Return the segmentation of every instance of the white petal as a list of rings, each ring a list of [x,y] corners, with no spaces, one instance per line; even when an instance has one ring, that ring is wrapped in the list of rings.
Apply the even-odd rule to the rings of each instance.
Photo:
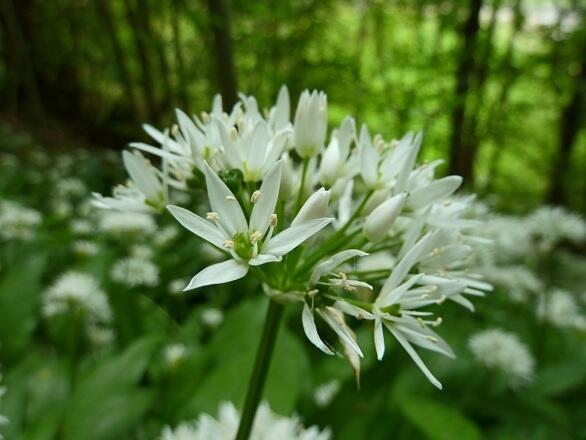
[[[322,340],[318,334],[313,314],[307,304],[304,304],[302,315],[302,321],[303,327],[305,334],[309,341],[326,354],[333,355],[334,353]]]
[[[220,230],[210,223],[194,213],[180,207],[172,205],[168,205],[167,208],[169,211],[181,225],[199,237],[207,241],[217,247],[223,250],[223,241],[231,237],[225,237]]]
[[[309,220],[325,217],[327,215],[328,205],[330,197],[330,191],[327,191],[322,187],[310,196],[303,205],[296,216],[292,221],[291,226],[296,226]]]
[[[342,300],[339,300],[334,303],[333,307],[357,319],[364,319],[371,320],[375,319],[374,315],[367,311],[354,305]]]
[[[276,256],[268,254],[260,254],[248,261],[251,266],[257,266],[262,265],[267,263],[276,262],[282,261],[282,256]]]
[[[377,318],[374,323],[374,337],[375,347],[377,355],[377,359],[380,360],[383,358],[385,350],[384,337],[381,319]]]
[[[317,264],[310,278],[310,283],[315,283],[322,275],[331,271],[349,259],[357,256],[361,257],[369,255],[369,254],[363,251],[356,249],[349,249],[337,253],[332,256],[326,260],[322,260],[319,264]]]
[[[406,193],[401,193],[392,197],[375,208],[367,217],[364,226],[364,234],[371,242],[377,242],[385,239],[390,230],[401,211],[406,198]]]
[[[259,231],[264,235],[269,226],[271,216],[275,211],[281,179],[282,171],[282,161],[277,161],[264,179],[259,191],[260,194],[253,208],[250,219],[249,232]]]
[[[286,254],[328,225],[334,220],[331,218],[323,218],[308,221],[299,225],[290,227],[273,237],[263,246],[262,253],[269,253],[277,256],[281,256]]]
[[[345,344],[360,357],[364,357],[362,352],[355,339],[355,337],[352,333],[351,330],[344,321],[343,316],[341,312],[331,307],[327,307],[324,309],[318,309],[318,312],[322,318],[334,331],[342,341]]]
[[[247,264],[238,262],[232,259],[209,266],[194,276],[184,291],[190,290],[209,285],[221,284],[237,280],[243,278],[247,273],[249,268]]]
[[[412,209],[418,209],[431,203],[437,201],[441,201],[450,195],[458,189],[463,181],[462,177],[453,175],[455,176],[448,176],[435,181],[425,187],[417,189],[410,194],[406,205]]]
[[[377,180],[377,170],[379,157],[372,143],[367,129],[365,125],[363,125],[360,134],[359,147],[360,145],[360,156],[361,176],[368,187],[372,187],[376,186]]]
[[[385,323],[385,325],[388,329],[402,346],[416,364],[431,383],[439,389],[442,390],[442,385],[435,377],[427,367],[423,361],[407,340],[402,336],[400,332],[395,330],[392,325],[389,325]]]
[[[139,152],[132,153],[128,151],[123,151],[123,162],[128,173],[138,189],[145,195],[147,199],[157,200],[162,190],[162,187],[154,169]]]
[[[230,190],[211,168],[206,162],[204,168],[207,186],[208,196],[212,210],[219,214],[219,221],[231,237],[238,233],[248,233],[248,228],[247,221],[241,208],[233,193]]]
[[[399,303],[403,294],[409,290],[412,286],[420,280],[423,274],[417,274],[402,284],[395,288],[391,289],[382,289],[379,295],[376,300],[377,305],[382,308],[395,304]]]

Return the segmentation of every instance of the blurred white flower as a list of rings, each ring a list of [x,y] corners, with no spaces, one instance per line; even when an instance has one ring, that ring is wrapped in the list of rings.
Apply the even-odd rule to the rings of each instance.
[[[469,338],[469,347],[476,360],[487,368],[501,371],[506,377],[511,386],[518,386],[533,380],[535,361],[528,348],[515,334],[503,331],[502,329],[493,328],[476,333]]]
[[[0,201],[0,238],[7,240],[30,240],[35,237],[37,228],[41,223],[42,219],[41,215],[38,211],[22,206],[17,203],[10,201]]]
[[[168,225],[158,230],[153,239],[153,244],[158,247],[163,247],[169,244],[178,236],[179,230],[175,225]]]
[[[99,223],[99,228],[102,232],[116,236],[123,237],[128,234],[135,235],[148,235],[154,233],[156,229],[156,224],[152,216],[148,214],[132,212],[104,211],[101,216]]]
[[[527,226],[533,235],[539,242],[540,247],[546,251],[559,242],[565,240],[576,243],[580,243],[586,241],[586,222],[579,215],[571,213],[560,207],[543,206],[534,211],[526,220]]]
[[[583,314],[580,306],[574,297],[571,293],[560,289],[554,289],[549,292],[541,294],[537,309],[537,317],[548,322],[559,328],[573,328],[579,330],[586,330],[586,315]]]
[[[205,309],[201,314],[201,318],[204,325],[211,328],[215,328],[219,326],[222,322],[224,318],[224,315],[222,311],[216,308],[210,308]]]
[[[305,89],[300,96],[295,116],[294,129],[294,145],[297,152],[302,158],[309,158],[318,154],[324,146],[327,132],[327,98],[326,94],[315,90],[311,92]]]
[[[95,324],[106,323],[110,321],[112,314],[108,300],[106,295],[100,287],[98,280],[91,275],[80,272],[70,271],[62,275],[43,293],[42,302],[42,308],[43,314],[47,317],[65,313],[78,311],[82,312],[88,324]]]
[[[530,270],[524,266],[494,266],[490,265],[481,269],[482,273],[487,280],[506,291],[512,300],[519,302],[527,300],[527,294],[535,294],[543,289],[543,282]]]
[[[112,280],[130,287],[144,286],[149,287],[155,287],[159,282],[159,269],[154,263],[147,259],[135,257],[129,257],[121,259],[114,263],[110,273]]]
[[[173,367],[179,363],[183,359],[184,359],[187,354],[187,349],[185,345],[180,343],[168,344],[164,349],[164,358],[165,362],[169,367]]]
[[[70,226],[71,230],[77,235],[88,235],[94,232],[95,228],[93,224],[89,220],[81,219],[75,219],[71,221]]]
[[[62,178],[57,181],[55,186],[56,196],[61,198],[78,197],[82,196],[88,193],[88,189],[83,181],[77,178],[73,177],[69,177],[67,178]]]
[[[334,398],[339,391],[341,385],[339,380],[334,379],[318,386],[315,390],[313,396],[316,403],[319,407],[324,408],[328,406]]]
[[[86,257],[89,256],[93,256],[97,254],[99,250],[98,245],[94,242],[87,240],[77,240],[72,243],[72,248],[73,252],[77,255]]]
[[[235,406],[231,403],[224,402],[220,406],[217,419],[207,414],[203,414],[194,422],[182,423],[175,428],[165,427],[162,432],[160,440],[233,440],[237,433],[240,416]],[[262,403],[258,409],[249,440],[328,440],[332,437],[329,429],[322,430],[315,426],[305,428],[297,417],[284,417],[273,413],[267,403]]]
[[[141,259],[148,259],[152,258],[153,254],[153,250],[150,246],[142,244],[136,244],[132,246],[131,247],[129,252],[132,257],[133,257]]]
[[[182,293],[184,288],[186,284],[186,280],[183,278],[179,278],[177,279],[171,280],[168,284],[167,288],[169,293],[174,295]]]

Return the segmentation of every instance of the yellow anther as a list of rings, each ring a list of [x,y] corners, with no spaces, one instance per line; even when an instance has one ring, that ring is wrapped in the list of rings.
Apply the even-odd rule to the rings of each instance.
[[[258,190],[257,190],[253,192],[250,198],[250,202],[254,204],[257,202],[261,194],[262,193]]]
[[[220,218],[218,213],[213,211],[211,212],[206,213],[206,219],[211,221],[215,222],[219,221]]]

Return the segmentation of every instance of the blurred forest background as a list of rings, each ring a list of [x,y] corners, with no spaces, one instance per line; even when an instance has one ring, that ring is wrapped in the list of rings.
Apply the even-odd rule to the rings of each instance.
[[[580,0],[298,0],[294,1],[166,0],[1,0],[0,113],[5,122],[32,133],[46,145],[59,149],[73,142],[97,148],[120,148],[139,134],[142,121],[159,126],[171,124],[175,106],[190,112],[209,108],[213,95],[219,91],[226,105],[234,104],[238,91],[257,96],[263,106],[271,103],[281,85],[288,84],[294,101],[303,88],[323,89],[328,93],[332,123],[338,123],[347,112],[362,116],[375,131],[399,138],[406,130],[426,129],[425,156],[429,158],[446,157],[447,171],[463,175],[469,187],[484,195],[490,194],[495,205],[508,211],[525,211],[546,201],[586,213],[586,140],[583,132],[586,96],[586,31],[583,23],[586,4]]]

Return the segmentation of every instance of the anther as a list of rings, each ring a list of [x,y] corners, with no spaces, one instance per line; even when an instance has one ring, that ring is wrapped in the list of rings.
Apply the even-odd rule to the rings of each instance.
[[[224,240],[223,244],[223,248],[224,247],[228,249],[233,249],[234,247],[234,241],[232,240]]]
[[[270,226],[272,227],[276,227],[278,222],[278,218],[277,214],[272,213],[270,217]]]
[[[257,190],[253,192],[250,198],[250,202],[254,204],[257,202],[261,194],[262,193],[258,190]]]
[[[218,213],[213,211],[211,212],[206,213],[206,219],[211,221],[215,222],[219,221],[219,217],[220,218]]]

